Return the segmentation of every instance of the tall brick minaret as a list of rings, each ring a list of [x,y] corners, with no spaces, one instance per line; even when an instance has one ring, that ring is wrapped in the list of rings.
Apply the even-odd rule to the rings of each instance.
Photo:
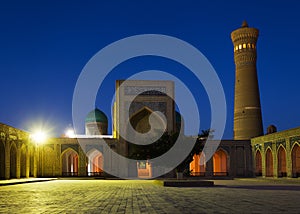
[[[244,21],[241,27],[235,30],[231,33],[231,37],[234,47],[234,58],[236,71],[235,80],[235,87],[234,110],[234,139],[237,140],[250,139],[250,138],[262,135],[263,133],[261,110],[259,91],[257,75],[256,63],[257,55],[256,48],[256,44],[258,37],[259,32],[258,29],[248,27],[247,21]]]

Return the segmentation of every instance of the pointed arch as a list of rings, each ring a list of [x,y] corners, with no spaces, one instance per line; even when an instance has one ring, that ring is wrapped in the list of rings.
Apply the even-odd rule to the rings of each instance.
[[[17,176],[17,148],[15,144],[16,143],[13,143],[10,148],[10,178],[16,178]]]
[[[88,176],[100,176],[103,174],[104,158],[103,153],[98,150],[94,148],[87,152],[88,162]]]
[[[3,142],[1,140],[0,143],[0,179],[4,179],[5,177],[5,147]]]
[[[293,147],[292,152],[292,173],[293,177],[300,177],[300,146],[297,142]]]
[[[50,176],[50,177],[54,176],[55,172],[54,171],[55,161],[53,160],[57,159],[55,157],[54,149],[49,146],[45,145],[43,148],[43,154],[45,154],[43,158],[44,161],[43,166],[43,176],[47,176],[46,177]],[[77,164],[78,165],[78,159],[76,164],[73,160],[74,166],[75,168],[78,168],[78,166],[75,166]],[[74,170],[72,170],[75,174],[77,171],[73,169]]]
[[[193,160],[190,164],[190,167],[191,175],[196,176],[205,176],[206,166],[206,158],[204,152],[199,153],[201,154],[196,154],[193,156]]]
[[[277,152],[277,156],[278,170],[277,168],[278,172],[278,177],[285,177],[287,176],[286,163],[286,152],[284,148],[282,147],[284,146],[280,146]]]
[[[29,150],[29,157],[30,161],[29,159],[30,164],[28,165],[30,165],[29,174],[30,177],[34,177],[35,175],[34,171],[35,159],[35,149],[32,145]]]
[[[65,176],[78,176],[78,153],[71,148],[68,148],[63,152],[61,156],[62,168],[62,175]]]
[[[26,177],[26,151],[27,149],[25,144],[24,143],[21,147],[21,151],[20,162],[20,168],[21,172],[20,170],[21,174],[20,172],[21,177]]]
[[[137,132],[142,133],[147,133],[151,128],[149,121],[149,119],[150,115],[154,112],[149,108],[147,107],[143,107],[138,111],[133,114],[130,118],[130,122],[132,126]],[[165,123],[163,119],[157,114],[153,114],[153,121],[152,121],[155,127],[165,127],[160,124],[166,125],[163,123]]]
[[[266,163],[265,162],[266,169],[265,169],[266,171],[266,176],[268,177],[272,177],[273,175],[273,157],[272,152],[270,148],[269,147],[266,151],[266,161],[265,159]]]
[[[228,174],[228,156],[227,152],[222,149],[218,149],[213,156],[213,167],[214,175],[217,176],[227,176]]]
[[[255,156],[255,165],[256,163],[255,171],[255,175],[258,176],[262,176],[262,156],[260,150],[257,150]]]

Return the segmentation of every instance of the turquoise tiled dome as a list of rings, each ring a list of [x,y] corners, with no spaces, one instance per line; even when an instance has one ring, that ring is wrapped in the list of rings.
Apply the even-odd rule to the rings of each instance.
[[[88,113],[88,114],[85,120],[85,123],[96,122],[108,123],[108,121],[107,117],[104,112],[103,112],[100,110],[96,108],[96,109]]]

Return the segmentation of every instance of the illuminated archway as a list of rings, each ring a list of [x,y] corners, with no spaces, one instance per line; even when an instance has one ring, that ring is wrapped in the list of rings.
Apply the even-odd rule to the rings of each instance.
[[[266,152],[266,176],[268,177],[272,177],[273,175],[273,156],[270,148],[268,148]]]
[[[285,177],[287,176],[286,167],[286,153],[283,147],[281,145],[280,148],[278,150],[278,155],[277,153],[278,161],[278,177]]]
[[[87,153],[88,161],[88,175],[91,176],[100,176],[102,174],[103,170],[103,166],[104,160],[103,155],[100,151],[96,149],[93,149]]]
[[[5,177],[5,147],[3,143],[4,142],[0,142],[0,179],[4,179]]]
[[[17,168],[17,160],[16,162],[17,154],[17,149],[15,144],[12,144],[10,150],[10,178],[16,178],[17,174],[16,172]]]
[[[226,176],[228,175],[227,160],[227,156],[226,152],[221,149],[220,148],[213,156],[213,167],[214,175],[217,176]]]
[[[262,176],[262,158],[261,153],[258,149],[255,156],[256,169],[255,167],[255,175],[258,176]]]
[[[152,176],[152,169],[151,164],[147,161],[137,161],[137,173],[139,178],[151,178]]]
[[[196,176],[205,176],[206,166],[206,162],[205,155],[202,151],[200,154],[196,154],[193,156],[193,160],[190,164],[190,167],[191,175]]]
[[[65,176],[78,176],[78,153],[71,149],[67,149],[62,155],[62,175]]]
[[[30,166],[29,175],[30,177],[34,177],[34,168],[35,162],[34,164],[35,159],[34,154],[35,156],[35,152],[34,147],[31,147],[30,151],[29,149],[30,162]]]
[[[55,158],[55,154],[54,149],[48,146],[44,146],[43,149],[43,153],[46,154],[43,158],[44,162],[43,165],[43,176],[49,176],[51,177],[55,175],[55,169],[54,171],[53,161]],[[69,160],[71,164],[73,162],[75,168],[77,168],[78,162],[78,158],[73,159],[75,160]],[[70,172],[73,172],[75,176],[77,172],[77,170],[73,169],[74,170]]]
[[[26,177],[26,147],[24,144],[21,148],[21,154],[20,161],[21,177]]]
[[[292,150],[292,169],[293,177],[300,177],[300,146],[297,144],[296,143]]]

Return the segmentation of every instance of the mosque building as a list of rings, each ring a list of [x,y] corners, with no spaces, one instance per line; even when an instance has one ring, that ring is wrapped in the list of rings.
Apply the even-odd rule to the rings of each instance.
[[[129,109],[129,123],[138,133],[145,133],[150,130],[149,119],[155,127],[164,126],[167,133],[176,133],[184,126],[182,117],[175,109],[174,83],[170,81],[131,80],[127,81],[117,80],[116,85],[117,92],[113,110],[113,126],[112,135],[108,135],[108,119],[105,113],[97,108],[88,113],[85,119],[85,134],[48,139],[44,144],[38,144],[29,133],[0,123],[0,179],[5,179],[27,177],[93,176],[102,177],[109,177],[121,172],[120,177],[137,178],[149,178],[156,177],[157,172],[161,169],[150,161],[141,161],[137,160],[135,165],[129,169],[124,161],[113,159],[116,153],[126,157],[130,156],[133,150],[129,143],[119,134],[129,132],[125,123],[123,110]],[[256,65],[257,56],[256,47],[259,31],[250,27],[245,21],[241,27],[233,31],[231,35],[234,48],[235,78],[234,119],[234,139],[221,141],[211,159],[205,161],[205,154],[194,155],[193,160],[190,164],[190,175],[209,178],[220,177],[251,177],[255,176],[272,177],[300,177],[300,128],[277,132],[276,126],[270,126],[266,135],[263,135],[262,120]],[[167,177],[175,177],[175,170],[160,173]],[[154,112],[161,112],[164,118]],[[103,140],[104,144],[99,144],[99,139]],[[213,139],[210,143],[214,143]]]

